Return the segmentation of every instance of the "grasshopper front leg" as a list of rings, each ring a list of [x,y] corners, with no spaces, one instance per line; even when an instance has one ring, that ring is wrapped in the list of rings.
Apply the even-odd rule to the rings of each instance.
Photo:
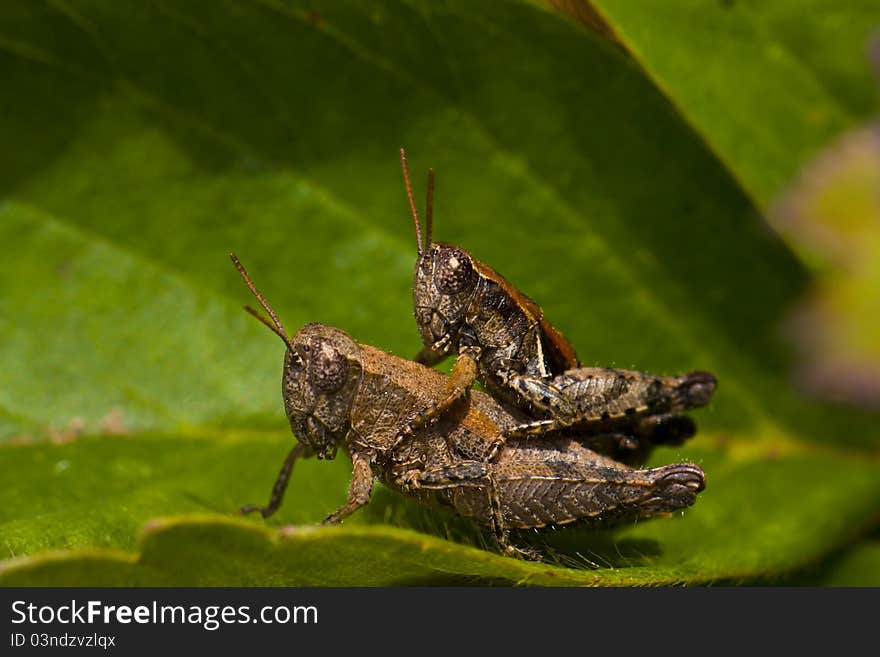
[[[459,353],[454,366],[447,381],[443,396],[438,400],[433,402],[410,422],[404,433],[409,434],[437,419],[440,416],[459,400],[464,397],[473,385],[478,375],[479,350],[469,347],[463,347]]]
[[[327,517],[322,524],[326,525],[337,524],[357,510],[368,503],[371,497],[373,481],[373,474],[370,465],[371,459],[370,454],[353,450],[351,454],[353,470],[346,503],[339,509]]]

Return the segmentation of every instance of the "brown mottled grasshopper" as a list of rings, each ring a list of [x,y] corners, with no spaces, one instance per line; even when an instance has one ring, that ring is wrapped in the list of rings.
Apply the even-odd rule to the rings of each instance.
[[[416,427],[438,417],[466,394],[478,378],[492,395],[525,411],[530,418],[505,430],[505,438],[574,429],[592,448],[629,463],[643,462],[653,444],[677,444],[696,433],[694,423],[680,412],[705,405],[712,397],[717,381],[712,374],[697,371],[681,376],[659,376],[628,370],[581,367],[572,345],[546,319],[541,308],[489,266],[481,263],[461,248],[432,240],[434,174],[429,169],[426,208],[426,234],[423,242],[420,221],[414,198],[404,151],[400,153],[406,190],[417,239],[418,256],[413,289],[415,316],[424,346],[415,360],[432,366],[455,352],[456,362],[443,395],[414,422]]]
[[[649,469],[633,469],[587,449],[576,439],[561,437],[540,441],[513,438],[493,462],[488,459],[493,437],[523,423],[528,418],[515,408],[505,408],[489,395],[476,391],[430,425],[410,430],[413,420],[446,392],[446,377],[433,369],[356,342],[343,331],[321,324],[308,324],[290,338],[273,310],[261,295],[234,254],[231,259],[272,321],[252,308],[245,308],[283,339],[286,346],[282,382],[285,409],[297,443],[286,458],[266,507],[244,506],[242,512],[258,511],[266,518],[279,508],[294,464],[298,457],[334,458],[338,447],[348,452],[353,463],[347,502],[323,522],[336,524],[369,501],[374,479],[422,503],[444,506],[491,529],[502,553],[537,559],[537,553],[511,545],[509,531],[581,522],[594,526],[661,515],[690,506],[704,486],[704,473],[696,464],[680,463]]]

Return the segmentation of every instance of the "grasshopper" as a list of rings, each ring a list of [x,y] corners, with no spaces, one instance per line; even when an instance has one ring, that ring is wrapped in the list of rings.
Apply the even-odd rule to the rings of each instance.
[[[307,324],[291,338],[236,256],[231,256],[240,274],[271,320],[247,305],[246,309],[279,336],[286,345],[282,378],[283,399],[290,426],[298,442],[287,455],[266,506],[246,505],[242,513],[258,512],[267,518],[280,507],[296,459],[303,457],[334,458],[340,447],[352,460],[352,474],[346,503],[323,521],[335,525],[369,502],[374,479],[424,504],[444,506],[490,530],[502,553],[523,558],[541,558],[537,552],[511,544],[510,531],[580,522],[593,526],[661,515],[692,505],[705,484],[704,473],[696,464],[680,463],[649,469],[634,469],[585,448],[577,439],[561,437],[540,441],[513,438],[495,460],[488,459],[494,437],[528,419],[520,410],[503,406],[490,396],[477,390],[433,423],[410,430],[413,420],[446,391],[446,377],[433,369],[355,341],[342,330],[317,323]]]
[[[507,429],[497,442],[497,448],[509,437],[541,434],[574,428],[594,448],[627,462],[642,462],[653,444],[678,444],[695,433],[695,425],[683,412],[709,403],[717,383],[713,374],[698,371],[680,376],[658,376],[630,370],[582,367],[570,342],[545,318],[541,307],[494,270],[459,247],[432,240],[434,172],[429,168],[427,190],[425,240],[414,198],[405,153],[401,148],[401,162],[408,201],[416,233],[418,257],[414,275],[413,296],[417,324],[424,346],[415,360],[431,366],[455,353],[456,361],[443,394],[415,422],[416,426],[432,421],[463,397],[478,378],[492,395],[525,411],[529,418]]]

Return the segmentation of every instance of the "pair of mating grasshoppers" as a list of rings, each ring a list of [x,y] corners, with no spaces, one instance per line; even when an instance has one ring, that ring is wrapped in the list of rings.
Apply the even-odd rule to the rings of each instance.
[[[415,315],[424,347],[413,362],[357,342],[341,330],[314,322],[291,337],[233,253],[232,260],[269,318],[249,306],[245,308],[278,335],[286,344],[282,380],[285,410],[297,442],[285,460],[266,507],[244,506],[242,513],[258,511],[266,518],[279,508],[296,459],[303,457],[333,458],[340,447],[352,457],[352,476],[346,503],[323,522],[336,524],[369,501],[374,480],[426,504],[441,505],[490,529],[501,551],[515,557],[540,558],[538,551],[513,545],[510,531],[578,523],[596,526],[661,515],[692,505],[705,484],[704,472],[695,464],[683,463],[640,469],[655,444],[680,444],[697,431],[685,411],[708,404],[716,385],[715,376],[702,371],[679,376],[659,376],[618,369],[581,367],[572,345],[544,317],[541,308],[491,268],[473,258],[465,249],[432,240],[434,173],[429,169],[424,240],[404,152],[400,149],[404,180],[417,240],[418,255],[413,288]],[[449,378],[429,367],[454,354],[457,360]],[[489,394],[470,388],[479,379]]]

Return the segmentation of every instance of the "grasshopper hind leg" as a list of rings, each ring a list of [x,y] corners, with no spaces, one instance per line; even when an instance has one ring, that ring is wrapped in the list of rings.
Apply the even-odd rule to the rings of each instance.
[[[584,445],[594,451],[630,466],[638,466],[646,463],[655,446],[680,446],[695,435],[697,430],[696,425],[690,417],[682,414],[661,414],[642,418],[629,427],[617,431],[583,436],[579,438]]]
[[[542,555],[537,549],[513,545],[510,540],[510,532],[504,520],[498,486],[485,461],[463,461],[454,465],[425,469],[413,469],[402,474],[397,481],[408,489],[438,490],[451,490],[465,488],[477,489],[485,494],[484,506],[493,538],[499,551],[506,556],[533,561],[542,561]]]

